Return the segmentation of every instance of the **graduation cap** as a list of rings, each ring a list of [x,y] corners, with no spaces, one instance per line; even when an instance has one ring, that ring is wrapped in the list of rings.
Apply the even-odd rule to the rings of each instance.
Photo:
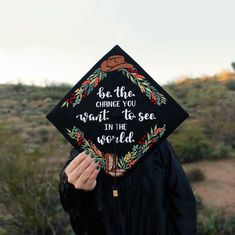
[[[115,176],[120,176],[137,163],[139,159],[143,158],[150,149],[159,144],[170,134],[189,116],[187,112],[158,84],[124,51],[119,46],[115,46],[93,66],[89,72],[67,93],[47,116],[47,117],[72,145],[77,148],[96,157],[100,166],[108,174]]]

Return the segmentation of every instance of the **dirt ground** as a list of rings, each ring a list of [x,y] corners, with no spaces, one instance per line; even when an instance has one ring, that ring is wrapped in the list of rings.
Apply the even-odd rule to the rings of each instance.
[[[235,214],[235,159],[224,159],[226,160],[210,161],[206,161],[190,164],[186,164],[183,166],[186,172],[192,169],[199,169],[203,172],[205,176],[205,180],[197,183],[192,183],[194,189],[197,194],[201,197],[203,201],[206,205],[211,206],[222,209],[228,215]]]

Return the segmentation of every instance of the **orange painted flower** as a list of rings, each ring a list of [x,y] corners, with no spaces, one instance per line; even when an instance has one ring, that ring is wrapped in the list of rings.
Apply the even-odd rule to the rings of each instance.
[[[84,85],[91,83],[90,82],[90,80],[86,80],[81,84]]]
[[[151,96],[152,100],[156,101],[156,97],[154,93],[152,91]]]
[[[94,82],[94,86],[95,88],[98,84],[100,79],[98,78],[100,77],[96,77],[95,81]]]
[[[134,160],[128,163],[129,168],[130,167],[134,165],[137,161],[137,159],[134,159]]]
[[[135,78],[141,79],[145,79],[146,78],[142,75],[137,73],[135,73],[133,74]]]
[[[157,128],[154,132],[154,134],[158,134],[159,133],[163,130],[165,129],[163,128]]]
[[[92,148],[96,155],[99,155],[100,152],[99,151],[95,144],[92,144]]]
[[[75,90],[75,94],[77,94],[81,92],[82,90],[83,89],[79,88]]]

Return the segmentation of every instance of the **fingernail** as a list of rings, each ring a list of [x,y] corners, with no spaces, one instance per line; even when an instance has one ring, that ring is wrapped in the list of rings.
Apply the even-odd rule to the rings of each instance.
[[[99,161],[98,158],[95,158],[95,163],[97,163]]]
[[[91,158],[94,158],[94,154],[92,152],[90,155]]]
[[[87,154],[89,154],[89,150],[87,149],[85,149],[85,154],[89,155]]]

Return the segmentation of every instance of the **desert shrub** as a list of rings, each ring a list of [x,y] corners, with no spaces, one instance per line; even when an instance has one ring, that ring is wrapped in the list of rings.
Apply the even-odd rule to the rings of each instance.
[[[196,122],[189,122],[184,124],[181,129],[177,134],[175,133],[169,138],[175,148],[177,154],[181,161],[182,162],[191,162],[209,158],[210,156],[211,149],[210,148],[209,142],[205,135],[201,126]]]
[[[231,79],[226,82],[226,87],[230,90],[235,91],[235,79]]]
[[[201,197],[197,194],[194,192],[195,197],[196,201],[196,203],[197,211],[202,210],[204,207],[203,201]]]
[[[202,212],[198,218],[198,235],[234,235],[235,229],[235,217],[233,216],[229,217],[225,217],[223,213],[223,212],[218,209],[208,209],[208,208],[204,211]]]
[[[223,228],[224,232],[224,235],[230,235],[235,234],[235,215],[234,215],[230,217],[225,220]]]
[[[200,169],[191,169],[187,174],[188,177],[191,182],[199,182],[204,180],[205,178],[204,174],[203,173]]]
[[[12,91],[19,92],[25,91],[25,85],[24,85],[20,82],[19,82],[16,84],[11,86]]]
[[[1,144],[0,171],[0,193],[1,197],[0,204],[1,212],[0,216],[1,232],[2,235],[19,235],[33,234],[32,235],[70,234],[71,232],[68,219],[65,215],[60,204],[58,192],[58,178],[52,171],[53,165],[52,167],[47,159],[37,150],[30,153],[24,150],[21,139],[18,135],[10,135],[8,132],[1,130],[0,140]]]
[[[199,217],[198,226],[198,235],[216,235],[221,229],[222,223],[223,223],[221,214],[218,210],[212,209],[205,211],[204,214]]]
[[[231,65],[234,71],[235,71],[235,62],[232,62]]]
[[[38,131],[39,131],[40,139],[41,137],[41,142],[44,143],[48,141],[49,139],[50,130],[49,132],[48,128],[44,127],[41,127]]]
[[[214,144],[213,145],[213,149],[211,154],[214,160],[215,159],[222,159],[230,157],[231,153],[231,146],[226,144],[222,142]]]
[[[44,98],[48,98],[47,97],[53,100],[53,102],[55,102],[57,103],[68,91],[72,88],[71,85],[65,84],[52,84],[50,85],[45,87],[40,91]]]

